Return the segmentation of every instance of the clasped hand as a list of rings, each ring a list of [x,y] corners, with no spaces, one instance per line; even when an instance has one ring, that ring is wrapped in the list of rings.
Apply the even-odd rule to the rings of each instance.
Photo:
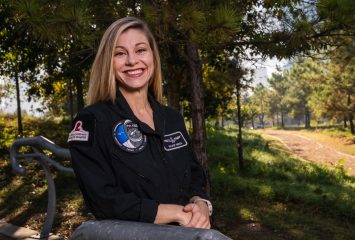
[[[209,214],[209,210],[206,204],[205,203],[200,201],[201,202],[194,203],[190,203],[185,206],[184,206],[183,210],[184,214],[184,220],[182,224],[180,224],[186,227],[201,228],[210,229],[211,225],[210,224]]]

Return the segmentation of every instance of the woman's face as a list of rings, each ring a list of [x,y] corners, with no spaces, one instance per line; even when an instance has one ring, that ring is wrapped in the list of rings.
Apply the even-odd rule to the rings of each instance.
[[[115,76],[117,80],[119,80],[123,87],[129,90],[137,90],[148,89],[149,81],[154,71],[154,67],[153,52],[150,46],[147,38],[145,34],[142,30],[132,28],[125,31],[117,40],[114,52],[113,63],[113,67]]]

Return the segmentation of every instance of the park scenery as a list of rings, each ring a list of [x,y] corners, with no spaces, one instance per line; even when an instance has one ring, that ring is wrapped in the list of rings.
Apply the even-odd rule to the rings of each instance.
[[[181,113],[190,135],[197,158],[208,177],[208,191],[214,210],[211,220],[213,228],[233,239],[253,240],[324,239],[355,239],[355,136],[354,123],[355,101],[355,0],[295,0],[183,1],[131,1],[89,1],[0,0],[0,239],[15,239],[14,235],[5,235],[1,229],[5,224],[41,232],[47,211],[48,187],[43,167],[36,160],[22,159],[19,163],[26,169],[22,175],[14,170],[10,160],[10,148],[17,138],[44,136],[62,148],[68,148],[67,141],[75,114],[88,105],[87,98],[90,70],[103,32],[114,20],[127,16],[136,16],[147,22],[158,44],[162,66],[164,98],[163,103]],[[81,223],[95,218],[85,205],[74,175],[49,166],[56,186],[57,199],[52,234],[67,240]],[[66,167],[71,167],[71,162],[60,158],[46,149],[38,149],[50,158]],[[19,152],[28,153],[34,150],[24,146]]]

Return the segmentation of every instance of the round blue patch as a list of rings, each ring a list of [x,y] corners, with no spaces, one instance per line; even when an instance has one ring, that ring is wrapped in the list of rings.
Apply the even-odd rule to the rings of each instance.
[[[113,132],[113,136],[114,140],[119,147],[123,150],[127,152],[135,153],[140,152],[143,150],[146,145],[147,141],[146,135],[142,134],[142,132],[138,129],[138,125],[130,120],[126,119],[121,121],[114,125]]]

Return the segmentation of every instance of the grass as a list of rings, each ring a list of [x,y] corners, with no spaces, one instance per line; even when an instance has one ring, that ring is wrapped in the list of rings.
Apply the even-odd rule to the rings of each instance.
[[[22,162],[21,166],[25,166],[26,171],[24,175],[17,175],[12,172],[8,154],[11,143],[17,138],[17,123],[14,116],[2,115],[0,123],[0,218],[19,226],[28,226],[32,229],[40,231],[44,220],[47,204],[47,187],[44,173],[39,164],[33,163]],[[83,222],[93,218],[83,204],[83,200],[75,179],[73,175],[63,173],[59,173],[53,170],[57,194],[57,209],[56,218],[54,223],[53,232],[63,236],[69,236],[74,229]],[[59,145],[65,147],[67,146],[66,140],[70,127],[69,121],[65,120],[41,119],[28,117],[23,118],[24,131],[24,135],[28,137],[42,135],[52,140]],[[61,162],[65,165],[69,165],[69,162]]]
[[[214,218],[217,228],[234,239],[352,239],[355,234],[355,179],[345,174],[340,167],[333,170],[290,157],[288,151],[274,139],[264,139],[256,133],[246,132],[244,136],[246,167],[242,172],[237,166],[236,139],[236,132],[234,128],[217,129],[208,127],[208,138],[209,174],[212,185],[211,192],[215,210]],[[0,218],[21,226],[28,226],[33,229],[40,230],[46,210],[47,199],[46,184],[43,172],[37,164],[23,163],[27,171],[25,175],[21,176],[12,173],[7,153],[8,147],[16,136],[15,132],[16,122],[12,117],[0,122]],[[74,177],[68,174],[56,173],[55,180],[57,189],[58,207],[53,232],[66,238],[82,222],[93,218],[85,207]],[[66,146],[65,143],[69,127],[69,122],[47,119],[24,119],[25,132],[33,136],[42,134],[62,146]]]
[[[212,186],[213,199],[216,204],[217,223],[222,223],[221,227],[222,231],[227,233],[231,236],[249,239],[253,235],[250,231],[244,232],[236,230],[236,226],[244,222],[258,222],[268,230],[261,235],[257,235],[256,239],[352,239],[355,234],[355,178],[345,174],[341,167],[333,170],[293,158],[283,149],[271,139],[266,140],[256,133],[246,132],[245,137],[245,150],[246,168],[242,171],[236,166],[237,154],[234,146],[236,133],[234,128],[209,132],[208,150],[209,156],[210,175]]]
[[[26,173],[22,176],[11,174],[10,164],[8,163],[7,156],[0,160],[0,179],[4,179],[0,184],[0,218],[19,226],[28,226],[32,229],[40,231],[44,220],[47,204],[47,187],[45,178],[42,168],[37,164],[23,164],[26,168]],[[57,209],[56,218],[54,223],[53,232],[63,236],[69,236],[72,231],[84,221],[92,218],[88,211],[84,206],[81,195],[73,175],[62,173],[56,173],[54,176],[57,193]]]
[[[35,118],[30,116],[26,116],[22,119],[24,132],[24,136],[29,137],[35,136],[42,135],[52,140],[57,144],[63,147],[67,147],[67,141],[66,143],[68,133],[71,127],[71,124],[69,120],[65,120],[46,118]],[[7,154],[10,147],[12,143],[18,136],[17,129],[17,118],[13,115],[4,115],[0,114],[0,154]]]

